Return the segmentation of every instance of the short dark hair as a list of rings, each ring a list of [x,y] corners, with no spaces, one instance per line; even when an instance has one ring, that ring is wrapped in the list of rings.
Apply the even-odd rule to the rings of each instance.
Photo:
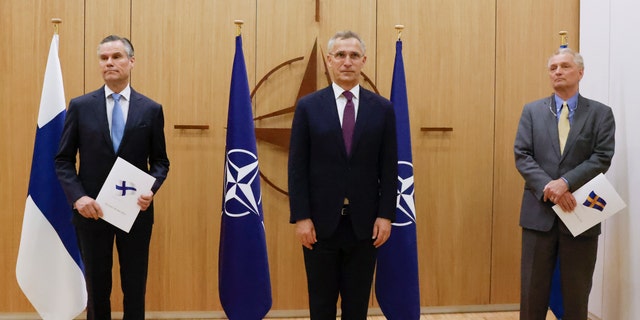
[[[129,39],[115,35],[110,35],[106,37],[100,42],[100,43],[98,47],[103,44],[109,42],[118,41],[122,42],[125,48],[125,50],[129,58],[133,57],[134,55],[134,49],[132,44]]]

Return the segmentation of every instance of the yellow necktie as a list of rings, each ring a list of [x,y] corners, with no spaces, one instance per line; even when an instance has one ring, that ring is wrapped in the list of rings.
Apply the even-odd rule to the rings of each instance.
[[[558,129],[559,137],[560,151],[561,155],[563,153],[566,142],[570,128],[569,115],[569,109],[567,103],[563,101],[563,104],[558,122]]]

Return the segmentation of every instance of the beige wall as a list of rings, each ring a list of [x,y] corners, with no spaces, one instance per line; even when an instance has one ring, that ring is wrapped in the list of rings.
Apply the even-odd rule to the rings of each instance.
[[[518,303],[519,295],[519,266],[520,232],[518,225],[519,200],[523,183],[513,166],[512,144],[522,104],[551,92],[544,69],[546,59],[559,44],[558,30],[568,30],[573,47],[577,47],[579,1],[438,0],[378,1],[287,0],[189,1],[151,0],[79,1],[8,0],[0,2],[0,43],[5,44],[5,53],[0,56],[0,115],[0,186],[0,256],[0,312],[30,312],[34,311],[15,282],[15,263],[19,243],[44,67],[52,33],[51,18],[60,17],[60,54],[67,100],[100,86],[95,53],[97,42],[112,32],[132,38],[137,58],[131,85],[164,105],[171,172],[156,199],[156,223],[153,236],[148,287],[148,311],[221,311],[217,290],[217,264],[225,127],[235,30],[233,19],[244,19],[243,44],[251,89],[280,63],[298,57],[304,58],[274,72],[254,94],[254,111],[259,117],[294,105],[309,59],[317,60],[317,88],[327,84],[320,54],[326,51],[326,40],[338,29],[356,30],[367,43],[368,62],[364,70],[384,97],[389,95],[396,37],[395,24],[405,24],[403,38],[414,156],[421,294],[421,306],[450,306]],[[273,292],[273,310],[305,310],[307,302],[305,278],[300,247],[288,222],[287,197],[264,183],[262,187]],[[261,171],[277,186],[286,189],[286,149],[263,140],[258,142]],[[291,113],[256,121],[256,128],[287,128],[291,121]],[[173,127],[182,124],[208,124],[209,130],[181,130]],[[114,310],[121,310],[119,284],[116,279],[113,296]],[[428,127],[452,127],[450,132],[421,131]],[[319,55],[309,57],[316,42]]]

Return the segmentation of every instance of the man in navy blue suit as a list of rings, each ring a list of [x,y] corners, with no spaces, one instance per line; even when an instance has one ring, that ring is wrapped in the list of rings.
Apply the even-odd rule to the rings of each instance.
[[[169,168],[164,132],[164,119],[162,106],[132,89],[129,84],[130,74],[135,62],[133,46],[128,39],[113,35],[103,39],[98,48],[99,63],[105,85],[95,91],[70,100],[58,153],[55,160],[57,174],[69,202],[74,209],[73,221],[76,229],[85,271],[88,295],[87,318],[97,320],[111,319],[110,297],[112,284],[113,245],[115,240],[119,259],[121,280],[124,297],[124,320],[143,320],[145,312],[145,298],[149,250],[153,219],[153,197],[166,178]],[[99,218],[103,215],[100,205],[95,200],[113,165],[119,156],[157,179],[151,191],[137,197],[141,211],[128,234]],[[114,121],[119,122],[124,131],[111,129]],[[119,138],[111,138],[116,131],[122,132]],[[117,103],[121,113],[112,113]],[[79,153],[79,165],[76,170],[76,157]]]
[[[359,85],[361,71],[366,62],[365,45],[358,35],[350,31],[336,33],[329,41],[326,61],[333,80],[332,85],[301,98],[297,104],[292,125],[288,171],[289,177],[290,223],[295,223],[296,234],[302,245],[308,284],[311,320],[336,319],[337,301],[341,297],[342,319],[366,320],[377,249],[389,238],[395,214],[397,186],[397,150],[395,116],[391,102]]]

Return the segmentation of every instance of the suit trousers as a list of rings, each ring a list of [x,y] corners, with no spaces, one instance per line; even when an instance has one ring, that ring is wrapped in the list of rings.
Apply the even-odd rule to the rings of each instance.
[[[377,250],[373,245],[373,239],[358,240],[354,233],[352,224],[349,216],[343,216],[335,233],[329,239],[319,239],[312,250],[303,247],[308,286],[310,310],[310,319],[315,320],[336,320],[338,295],[341,299],[341,319],[350,320],[365,320],[367,316],[371,288],[375,266]]]
[[[87,315],[87,320],[111,320],[111,314],[110,297],[112,289],[112,271],[114,238],[118,253],[123,300],[123,320],[143,320],[145,316],[145,299],[148,268],[149,247],[152,230],[152,223],[135,223],[128,234],[121,230],[101,220],[95,222],[101,224],[99,227],[76,227],[82,257],[85,268],[85,276],[88,294]],[[142,211],[140,215],[146,214]]]
[[[552,277],[556,262],[559,257],[560,263],[561,283],[564,309],[565,313],[562,320],[586,320],[588,316],[588,302],[596,260],[598,244],[598,236],[574,236],[560,231],[558,218],[549,232],[538,231],[522,228],[521,286],[520,320],[544,320],[548,311]]]

